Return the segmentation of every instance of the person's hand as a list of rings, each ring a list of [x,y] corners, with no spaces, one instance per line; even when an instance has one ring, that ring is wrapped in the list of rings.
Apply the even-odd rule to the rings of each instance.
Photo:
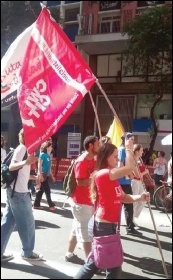
[[[149,170],[147,169],[145,169],[145,174],[149,174]]]
[[[146,202],[146,201],[149,202],[150,200],[150,193],[149,192],[145,192],[141,194],[141,201]]]
[[[56,182],[56,179],[52,174],[51,178],[52,182]]]
[[[132,138],[127,139],[129,138],[125,138],[125,147],[127,150],[131,150],[133,153],[133,146],[134,144]]]
[[[26,160],[26,164],[29,165],[30,165],[38,161],[38,157],[31,155],[29,155]]]

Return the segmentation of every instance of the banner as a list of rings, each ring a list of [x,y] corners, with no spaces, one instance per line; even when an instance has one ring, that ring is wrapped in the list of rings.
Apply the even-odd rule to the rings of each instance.
[[[24,63],[21,68],[20,76],[21,80],[21,85],[18,92],[18,100],[20,112],[24,130],[25,142],[28,152],[31,153],[42,143],[59,129],[92,86],[96,80],[88,66],[80,54],[61,28],[51,16],[47,9],[44,7],[38,18],[32,31],[31,37],[26,51]]]
[[[114,118],[113,123],[112,123],[106,136],[108,136],[111,140],[112,144],[113,144],[117,147],[119,147],[121,145],[122,139],[121,141],[121,136],[123,136],[125,132],[120,122],[117,118]]]
[[[19,86],[19,74],[25,53],[29,40],[31,36],[31,32],[34,25],[33,23],[31,26],[30,26],[21,33],[10,46],[9,48],[3,57],[1,61],[1,107],[5,107],[17,102],[17,90]]]

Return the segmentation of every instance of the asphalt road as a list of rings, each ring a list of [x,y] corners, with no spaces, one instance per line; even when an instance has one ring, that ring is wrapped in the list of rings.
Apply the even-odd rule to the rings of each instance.
[[[20,255],[21,245],[18,233],[14,230],[7,247],[7,251],[14,253],[15,259],[5,264],[1,263],[1,279],[72,279],[81,266],[69,263],[64,261],[64,257],[67,247],[69,234],[71,229],[72,221],[72,217],[68,203],[66,203],[65,208],[62,208],[63,204],[66,200],[66,197],[63,193],[61,183],[52,185],[52,198],[56,205],[57,209],[55,213],[49,212],[46,200],[43,195],[42,206],[44,206],[44,210],[34,210],[34,214],[36,223],[36,240],[35,251],[44,254],[44,261],[28,262],[21,259]],[[124,253],[124,258],[122,279],[166,279],[163,267],[161,255],[157,243],[153,225],[150,213],[148,206],[146,206],[137,222],[143,235],[142,237],[137,237],[126,235],[125,226],[124,212],[122,212],[122,219],[121,234]],[[172,275],[172,225],[166,214],[155,209],[153,205],[151,205],[153,215],[162,249],[163,259],[170,279]],[[5,204],[5,190],[1,190],[1,210],[3,211]],[[75,253],[79,256],[84,259],[84,253],[82,249],[76,248]],[[104,279],[105,275],[95,275],[93,279]],[[172,214],[169,214],[169,217],[172,222]]]

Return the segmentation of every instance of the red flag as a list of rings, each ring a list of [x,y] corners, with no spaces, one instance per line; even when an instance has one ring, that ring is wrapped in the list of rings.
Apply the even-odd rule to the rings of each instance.
[[[33,29],[24,60],[25,62],[22,66],[20,74],[21,74],[21,86],[18,93],[18,101],[24,130],[25,142],[28,152],[32,153],[38,146],[59,129],[80,102],[84,96],[95,82],[95,78],[91,70],[75,47],[60,27],[51,16],[47,9],[45,7],[40,14]]]

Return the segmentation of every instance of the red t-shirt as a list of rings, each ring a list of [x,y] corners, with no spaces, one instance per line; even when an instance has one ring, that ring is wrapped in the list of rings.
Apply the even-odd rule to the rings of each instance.
[[[99,171],[98,171],[96,176],[95,179],[96,187],[97,185],[98,198],[96,214],[100,219],[103,219],[113,223],[119,222],[121,212],[122,204],[122,191],[121,186],[120,186],[118,181],[116,180],[111,181],[109,178],[109,169],[103,169]]]
[[[91,173],[93,173],[95,167],[96,159],[88,160],[85,158],[86,154],[84,153],[76,159],[74,167],[75,178],[78,179],[86,179],[90,177]],[[83,204],[88,205],[93,205],[90,198],[90,187],[88,186],[82,186],[82,187],[77,185],[73,194],[72,197],[75,203]]]
[[[144,172],[146,168],[144,164],[142,163],[138,163],[138,166],[141,173],[143,173]],[[134,180],[135,179],[139,180],[141,178],[134,176]]]

